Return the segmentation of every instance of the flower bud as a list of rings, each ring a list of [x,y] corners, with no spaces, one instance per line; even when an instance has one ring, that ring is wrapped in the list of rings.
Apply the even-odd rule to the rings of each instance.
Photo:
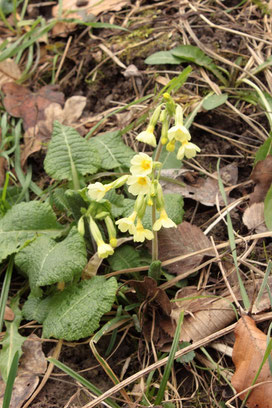
[[[166,146],[166,150],[170,152],[173,152],[175,149],[175,139],[171,140]]]
[[[116,236],[116,229],[114,224],[110,216],[108,216],[105,218],[105,222],[109,237],[110,243],[112,247],[115,247],[117,243]]]
[[[159,119],[162,105],[159,105],[155,110],[152,115],[149,123],[151,125],[152,125],[154,128],[157,123]]]
[[[122,176],[118,178],[114,181],[111,184],[110,182],[111,188],[117,189],[115,188],[119,188],[125,184],[129,176],[127,175],[123,175],[125,176]]]
[[[85,232],[84,219],[85,218],[81,217],[78,222],[77,228],[79,233],[80,233],[81,236],[84,236]]]

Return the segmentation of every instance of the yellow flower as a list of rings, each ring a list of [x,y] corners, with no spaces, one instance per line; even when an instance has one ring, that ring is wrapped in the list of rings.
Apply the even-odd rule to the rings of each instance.
[[[125,232],[129,231],[130,234],[133,234],[135,229],[135,227],[134,223],[138,212],[134,211],[133,212],[129,217],[122,218],[116,221],[116,224],[121,232]]]
[[[164,208],[160,211],[160,215],[159,219],[157,219],[153,226],[153,230],[155,231],[159,231],[163,225],[164,228],[168,228],[177,227],[175,223],[169,218]]]
[[[176,105],[175,120],[175,126],[171,127],[168,131],[168,137],[170,141],[174,139],[179,141],[181,142],[192,139],[188,130],[183,124],[183,113],[182,109],[180,105]]]
[[[136,175],[132,175],[134,176],[129,176],[127,183],[130,187],[128,189],[129,192],[134,195],[145,194],[149,193],[151,185],[151,181],[149,177],[148,176]]]
[[[130,171],[132,175],[140,175],[145,176],[151,173],[152,171],[152,158],[147,155],[148,154],[143,153],[139,153],[132,158],[131,162],[132,166],[130,167]]]
[[[179,149],[177,154],[177,158],[178,160],[182,160],[184,157],[184,156],[189,159],[195,157],[197,153],[201,151],[199,147],[193,143],[186,141],[184,141]]]
[[[149,125],[146,130],[141,132],[136,138],[138,141],[151,145],[152,147],[156,147],[157,144],[156,139],[154,133],[154,126],[150,125]]]
[[[136,228],[134,232],[134,239],[133,237],[134,242],[142,242],[146,239],[151,240],[155,237],[154,236],[153,232],[147,229],[145,229],[140,219],[138,217]]]
[[[186,127],[180,124],[179,124],[172,127],[168,130],[168,138],[171,142],[174,139],[178,141],[183,142],[191,139],[190,133],[189,132]]]
[[[102,200],[106,193],[108,191],[112,188],[111,184],[105,185],[99,182],[95,182],[97,183],[91,184],[88,187],[88,194],[91,199],[98,201]]]
[[[97,243],[97,249],[99,258],[106,258],[114,253],[114,250],[111,245],[107,244],[102,240],[99,240]]]

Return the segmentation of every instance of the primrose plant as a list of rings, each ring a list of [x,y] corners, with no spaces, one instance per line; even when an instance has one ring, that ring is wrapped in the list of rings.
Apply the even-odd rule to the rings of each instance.
[[[99,203],[103,203],[103,199],[108,191],[118,188],[126,184],[129,192],[136,198],[133,210],[129,216],[119,219],[115,223],[121,232],[132,234],[134,242],[144,242],[145,239],[152,240],[152,255],[153,261],[158,259],[158,254],[157,233],[162,227],[167,228],[177,227],[175,223],[168,215],[165,206],[165,200],[160,180],[162,164],[159,160],[163,145],[166,145],[166,150],[170,152],[174,152],[178,143],[177,159],[181,160],[185,157],[190,158],[194,157],[201,150],[198,146],[191,142],[191,136],[188,130],[183,123],[183,111],[181,106],[175,103],[169,94],[165,93],[163,96],[163,102],[158,105],[153,114],[148,124],[147,128],[136,137],[137,140],[152,146],[156,149],[153,159],[145,153],[136,154],[130,161],[130,174],[122,176],[110,183],[104,184],[100,182],[96,182],[88,186],[88,194],[92,201]],[[90,231],[97,245],[98,257],[105,258],[114,253],[114,249],[117,243],[115,226],[110,216],[106,215],[104,218],[109,237],[109,243],[106,244],[93,217],[88,210],[84,216],[88,218]],[[152,220],[151,229],[143,227],[143,219],[148,207],[151,207]],[[158,123],[161,123],[161,131],[158,146],[154,132]],[[78,225],[79,231],[83,232],[83,216]],[[95,218],[103,218],[103,213]],[[170,127],[173,118],[175,123]]]

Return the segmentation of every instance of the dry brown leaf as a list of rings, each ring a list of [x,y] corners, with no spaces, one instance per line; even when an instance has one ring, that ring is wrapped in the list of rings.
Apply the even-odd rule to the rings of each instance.
[[[262,160],[257,163],[252,173],[250,178],[256,183],[254,190],[250,197],[250,204],[261,202],[263,202],[267,193],[267,192],[270,187],[272,180],[272,155],[268,155],[265,160]]]
[[[5,83],[12,82],[18,80],[21,76],[22,74],[16,62],[9,58],[5,60],[0,62],[0,90],[2,86],[2,85],[7,84]]]
[[[4,316],[4,320],[11,321],[13,321],[14,317],[14,313],[10,307],[6,306],[5,309]]]
[[[64,109],[60,104],[56,103],[51,103],[44,111],[44,120],[38,121],[34,127],[28,128],[24,135],[24,140],[25,144],[21,156],[22,166],[26,162],[27,158],[32,154],[38,151],[43,147],[46,147],[51,137],[53,129],[53,125],[56,120],[61,123],[70,126],[72,126],[80,117],[86,104],[86,97],[78,96],[73,96],[65,102]]]
[[[192,185],[187,184],[183,187],[176,184],[162,182],[163,188],[165,193],[180,193],[185,197],[193,199],[207,206],[215,206],[217,197],[218,196],[219,205],[224,206],[225,204],[223,198],[220,193],[219,190],[218,180],[210,177],[206,178],[199,177]],[[238,175],[238,171],[237,167],[235,163],[232,163],[220,169],[220,173],[222,180],[230,185],[234,185],[237,184]],[[167,175],[169,177],[175,178],[175,172],[172,177],[168,169],[167,173],[163,172],[163,175]],[[226,193],[229,203],[234,200],[229,198],[227,192]],[[218,176],[217,171],[211,175],[216,177]],[[183,179],[179,181],[183,181]]]
[[[262,331],[257,328],[254,320],[247,316],[243,316],[237,323],[234,331],[236,339],[234,345],[232,358],[235,365],[236,369],[231,381],[233,386],[238,393],[251,386],[255,376],[262,362],[267,345],[267,337]],[[254,388],[253,388],[247,401],[247,406],[250,408],[272,408],[272,376],[270,370],[268,361],[266,361],[258,377],[256,384],[263,382],[265,383]],[[240,398],[244,399],[247,393],[241,394]]]
[[[62,17],[78,19],[84,21],[84,22],[93,21],[94,17],[104,12],[115,11],[120,11],[125,5],[129,4],[129,0],[85,0],[81,1],[75,0],[62,0]],[[53,28],[52,31],[54,35],[58,35],[65,36],[76,28],[76,24],[70,23],[61,23],[57,23]],[[53,17],[57,17],[59,12],[59,5],[52,7],[52,13]]]
[[[64,94],[57,91],[58,87],[57,86],[49,85],[42,87],[37,93],[33,93],[27,88],[12,82],[2,86],[2,89],[5,95],[3,102],[5,108],[10,115],[23,119],[23,124],[25,131],[31,127],[35,127],[38,122],[45,119],[44,111],[50,104],[55,103],[62,105],[64,105]]]
[[[172,306],[170,301],[165,291],[157,287],[157,283],[154,279],[146,276],[143,281],[130,280],[126,283],[131,287],[135,289],[138,301],[141,301],[142,330],[144,335],[148,340],[152,339],[157,344],[161,342],[161,340],[165,338],[166,328],[173,328],[175,332],[175,322],[170,317]],[[167,335],[167,340],[170,340]]]
[[[235,318],[235,313],[230,301],[224,298],[211,298],[211,293],[204,291],[197,291],[197,287],[185,287],[178,291],[176,297],[179,300],[175,302],[175,308],[172,309],[171,317],[177,322],[182,311],[186,312],[182,327],[180,339],[182,341],[197,341],[217,331],[222,329],[232,322]],[[205,298],[201,298],[190,300],[187,299],[181,300],[182,298],[195,297],[199,297],[201,296],[208,296]]]
[[[254,203],[247,208],[244,213],[243,218],[243,222],[249,230],[255,230],[257,234],[258,233],[263,233],[261,232],[269,231],[268,230],[265,224],[264,215],[264,202],[260,202],[258,203]]]
[[[189,254],[212,246],[208,237],[204,235],[200,228],[185,221],[175,228],[167,229],[162,229],[159,233],[159,248],[160,260],[163,261],[177,256]],[[168,272],[176,274],[181,274],[198,266],[202,261],[204,256],[215,256],[214,250],[210,250],[205,253],[193,256],[167,266]]]
[[[20,360],[20,364],[15,381],[12,393],[10,408],[19,408],[23,405],[24,401],[28,399],[32,394],[36,388],[39,383],[39,375],[43,374],[46,371],[47,363],[45,356],[42,350],[42,343],[38,337],[32,333],[24,343],[22,348],[23,350],[23,354]],[[0,383],[0,408],[3,404],[3,398],[5,387],[3,380],[1,378]]]

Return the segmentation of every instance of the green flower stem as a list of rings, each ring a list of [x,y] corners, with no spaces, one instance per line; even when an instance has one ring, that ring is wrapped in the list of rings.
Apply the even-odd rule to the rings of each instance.
[[[153,262],[158,260],[158,236],[157,231],[153,231],[154,237],[154,238],[152,241],[152,262]],[[153,203],[152,210],[152,224],[153,226],[156,221],[156,207]]]
[[[159,161],[162,150],[163,144],[162,146],[161,139],[160,137],[160,141],[159,141],[157,149],[155,155],[154,159],[155,163],[157,161]]]

